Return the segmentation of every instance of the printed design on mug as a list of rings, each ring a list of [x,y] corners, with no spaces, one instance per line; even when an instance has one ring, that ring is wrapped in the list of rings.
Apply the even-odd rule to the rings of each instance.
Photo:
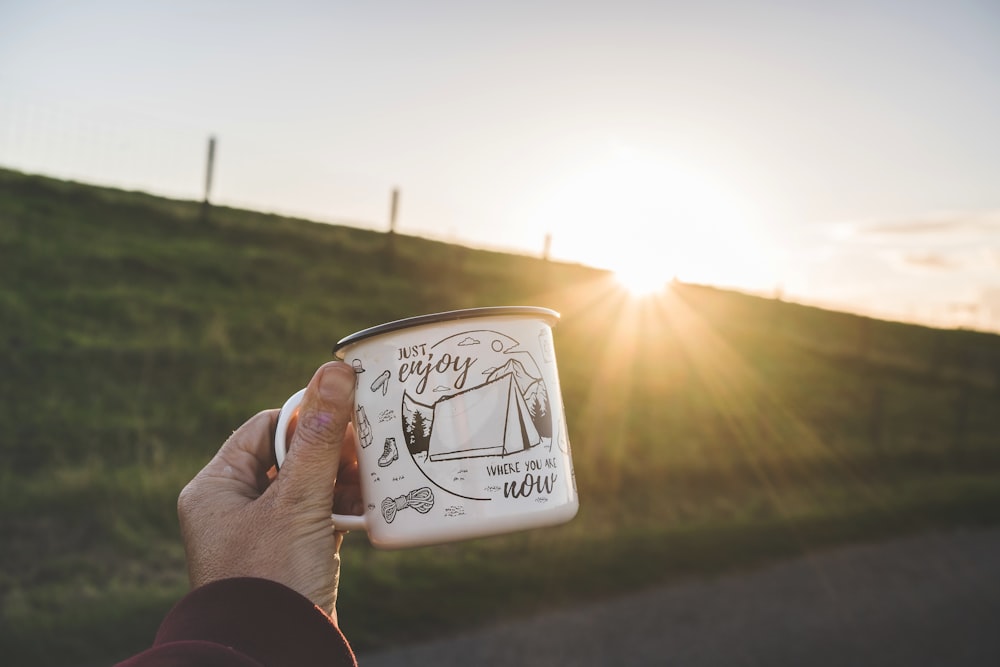
[[[392,437],[387,437],[385,439],[383,452],[377,462],[380,467],[386,467],[398,459],[398,449],[396,443],[396,438]]]
[[[356,389],[360,383],[360,375],[366,372],[361,359],[356,358],[352,360],[352,367],[355,373],[356,385]]]
[[[434,496],[432,490],[428,487],[422,487],[412,490],[406,494],[395,498],[387,497],[382,501],[381,508],[383,517],[387,523],[392,523],[395,519],[397,512],[410,507],[421,514],[427,514],[434,505]]]
[[[357,436],[362,448],[367,448],[373,443],[373,437],[371,425],[365,412],[364,406],[358,405],[355,421],[355,425]]]
[[[526,473],[530,463],[517,461],[537,451],[544,453],[551,450],[554,435],[549,394],[538,365],[530,352],[520,349],[520,342],[505,334],[489,330],[472,330],[453,335],[435,343],[410,346],[399,350],[400,368],[398,378],[404,386],[400,416],[407,450],[423,474],[439,488],[471,500],[490,500],[490,497],[471,497],[456,490],[456,462],[467,459],[479,459],[486,475],[495,477]],[[489,495],[495,493],[484,486],[483,492]]]
[[[389,381],[391,374],[389,370],[386,370],[376,378],[370,386],[370,390],[373,392],[381,391],[382,396],[386,396],[389,386]]]

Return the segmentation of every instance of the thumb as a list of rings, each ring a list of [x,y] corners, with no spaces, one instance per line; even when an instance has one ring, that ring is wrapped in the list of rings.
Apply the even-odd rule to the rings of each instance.
[[[328,514],[332,511],[333,494],[347,425],[351,418],[356,377],[353,368],[342,362],[329,362],[318,369],[309,383],[299,408],[294,433],[291,437],[285,462],[274,484],[278,498],[307,511],[313,509]]]

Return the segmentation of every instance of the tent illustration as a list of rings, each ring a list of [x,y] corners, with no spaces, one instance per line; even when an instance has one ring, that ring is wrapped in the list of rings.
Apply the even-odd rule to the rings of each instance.
[[[523,396],[519,390],[514,374],[508,373],[476,387],[440,400],[434,405],[433,425],[428,446],[428,459],[438,461],[487,456],[504,456],[529,449],[542,441],[533,423]]]

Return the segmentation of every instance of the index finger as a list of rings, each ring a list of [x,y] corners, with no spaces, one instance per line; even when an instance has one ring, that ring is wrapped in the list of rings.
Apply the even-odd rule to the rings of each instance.
[[[273,443],[274,431],[278,416],[278,409],[269,409],[261,412],[248,420],[229,437],[212,459],[196,476],[201,477],[232,480],[242,494],[252,498],[258,497],[267,486],[267,471],[275,465],[275,459]]]

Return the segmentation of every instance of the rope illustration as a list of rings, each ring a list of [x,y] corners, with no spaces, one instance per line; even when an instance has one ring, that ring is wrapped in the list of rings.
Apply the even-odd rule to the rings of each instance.
[[[394,499],[387,497],[382,501],[381,507],[383,516],[387,523],[392,523],[395,517],[397,512],[408,507],[412,508],[424,515],[433,507],[434,501],[432,490],[428,487],[422,487],[410,491],[408,494],[399,496]]]

